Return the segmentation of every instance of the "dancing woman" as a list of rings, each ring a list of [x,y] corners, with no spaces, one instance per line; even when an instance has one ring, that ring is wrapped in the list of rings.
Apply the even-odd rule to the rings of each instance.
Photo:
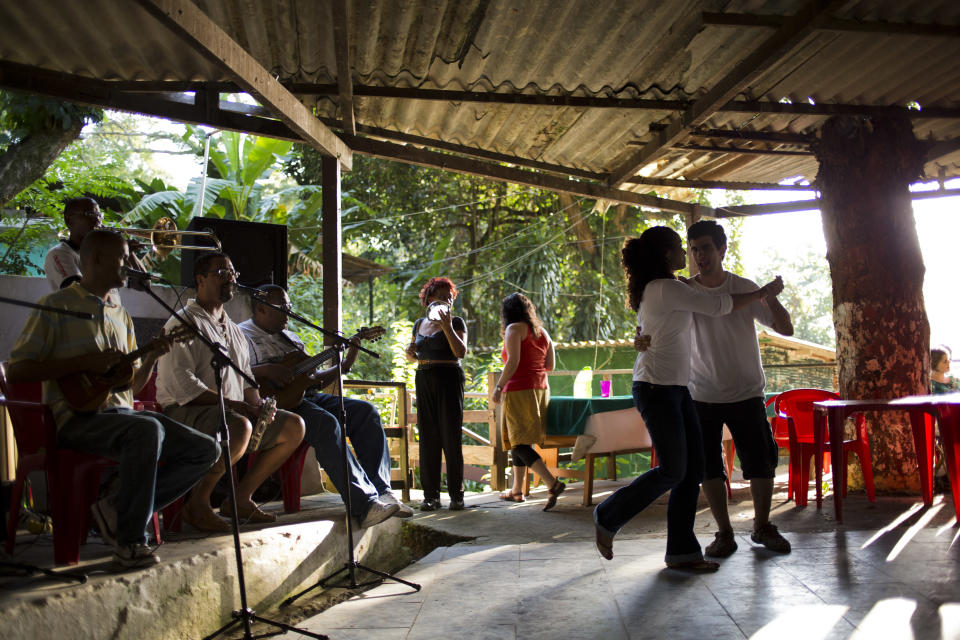
[[[668,567],[696,571],[716,571],[719,563],[704,560],[700,545],[694,533],[694,522],[703,468],[703,456],[700,426],[687,385],[689,379],[692,312],[718,316],[782,291],[783,285],[780,277],[751,293],[718,296],[697,291],[678,280],[673,273],[687,265],[680,235],[663,226],[649,228],[640,237],[627,240],[621,252],[622,264],[626,275],[629,306],[637,312],[637,324],[652,338],[650,348],[638,354],[633,371],[633,398],[650,434],[659,464],[614,493],[594,510],[597,547],[603,557],[613,559],[613,538],[623,526],[665,492],[670,491],[667,515],[667,546],[665,560]]]
[[[463,510],[463,460],[461,436],[463,415],[465,377],[459,361],[466,355],[467,330],[463,318],[452,315],[452,306],[458,292],[453,282],[446,277],[433,277],[420,290],[420,303],[428,313],[414,323],[412,339],[406,350],[407,359],[418,363],[415,380],[417,400],[421,481],[424,495],[420,511],[433,511],[441,508],[440,496],[441,482],[441,452],[446,461],[448,492],[450,499],[449,510]]]
[[[546,481],[548,488],[548,498],[543,510],[547,511],[555,506],[559,495],[565,490],[565,484],[551,474],[539,455],[530,445],[543,443],[546,433],[546,413],[549,400],[549,387],[546,373],[554,368],[554,349],[552,341],[540,322],[534,304],[522,293],[514,293],[504,299],[501,309],[501,332],[504,338],[502,357],[505,364],[493,395],[494,404],[503,401],[501,430],[504,449],[512,449],[513,471],[513,487],[511,491],[502,493],[500,499],[515,502],[523,502],[523,467],[529,467]]]

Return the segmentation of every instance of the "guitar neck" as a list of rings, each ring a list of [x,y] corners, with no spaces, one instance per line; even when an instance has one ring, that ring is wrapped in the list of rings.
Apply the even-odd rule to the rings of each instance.
[[[316,369],[319,365],[333,354],[336,350],[336,348],[329,348],[301,362],[294,370],[296,376],[311,372]]]

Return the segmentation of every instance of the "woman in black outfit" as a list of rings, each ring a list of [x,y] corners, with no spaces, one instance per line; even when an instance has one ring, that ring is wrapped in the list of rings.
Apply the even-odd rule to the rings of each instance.
[[[412,339],[406,350],[407,359],[418,362],[415,381],[416,385],[421,483],[424,493],[420,511],[432,511],[440,508],[441,468],[441,452],[446,459],[448,492],[450,499],[449,510],[464,510],[463,493],[463,460],[461,440],[465,378],[459,362],[466,354],[466,326],[463,318],[452,315],[452,305],[458,293],[455,284],[446,277],[433,277],[425,284],[419,295],[421,304],[427,311],[426,316],[417,320],[414,325]]]

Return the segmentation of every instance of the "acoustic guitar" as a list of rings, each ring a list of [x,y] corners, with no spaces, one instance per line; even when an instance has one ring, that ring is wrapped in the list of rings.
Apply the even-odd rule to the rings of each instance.
[[[271,363],[287,367],[291,370],[294,377],[290,383],[281,387],[268,380],[258,380],[261,386],[260,393],[262,397],[271,396],[277,398],[277,406],[281,409],[288,410],[296,407],[302,402],[307,389],[318,385],[319,381],[315,374],[320,364],[333,357],[337,351],[337,347],[331,347],[311,356],[299,350],[292,351],[276,361]],[[368,328],[364,327],[349,340],[358,339],[368,341],[377,341],[385,334],[385,328],[378,326]]]
[[[134,372],[132,365],[137,359],[159,347],[155,340],[122,357],[120,361],[104,374],[88,372],[79,372],[60,377],[56,381],[67,402],[75,411],[86,412],[96,411],[103,407],[109,394],[113,391],[122,391],[128,388],[132,382]],[[189,328],[181,326],[173,329],[164,336],[175,343],[188,341],[194,336]]]

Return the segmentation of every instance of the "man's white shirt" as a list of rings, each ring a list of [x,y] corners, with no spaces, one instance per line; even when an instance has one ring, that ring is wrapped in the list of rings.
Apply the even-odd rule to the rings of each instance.
[[[702,402],[721,403],[730,403],[763,396],[765,382],[754,320],[772,328],[773,314],[765,302],[757,301],[723,316],[716,317],[694,314],[689,389],[694,400]],[[694,279],[688,281],[696,290],[716,295],[749,293],[759,288],[753,281],[725,271],[725,281],[718,287],[705,287]]]

